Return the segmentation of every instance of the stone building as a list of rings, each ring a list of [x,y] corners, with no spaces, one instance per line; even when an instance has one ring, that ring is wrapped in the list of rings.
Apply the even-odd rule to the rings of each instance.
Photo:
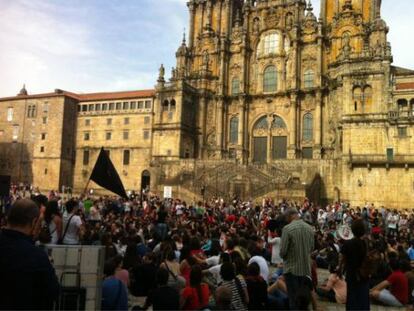
[[[188,39],[184,38],[176,53],[177,65],[172,69],[170,79],[166,79],[165,68],[161,66],[155,90],[111,93],[77,94],[57,90],[53,94],[29,95],[23,90],[17,97],[0,99],[0,144],[6,145],[5,161],[0,170],[12,173],[15,180],[27,179],[44,188],[72,185],[80,191],[85,185],[100,147],[107,148],[128,190],[138,190],[147,186],[160,194],[165,186],[173,186],[173,195],[191,199],[207,196],[240,196],[257,200],[264,196],[299,199],[306,195],[315,200],[344,200],[361,205],[368,203],[393,207],[409,207],[414,195],[414,152],[411,148],[414,130],[414,71],[393,66],[391,48],[387,40],[388,27],[381,17],[381,0],[322,0],[319,20],[313,13],[311,3],[303,0],[189,0],[190,21]],[[40,125],[44,112],[39,112],[44,102],[56,102],[53,127]],[[50,148],[57,154],[50,155],[46,149],[50,145],[42,141],[44,133],[57,144]],[[37,108],[36,123],[29,117],[32,105]],[[45,179],[45,171],[54,175]],[[15,119],[9,120],[10,108]],[[16,133],[20,135],[14,144],[13,138]]]

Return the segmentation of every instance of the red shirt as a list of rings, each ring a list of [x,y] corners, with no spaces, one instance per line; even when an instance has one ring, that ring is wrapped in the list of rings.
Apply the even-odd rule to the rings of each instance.
[[[207,284],[202,283],[200,287],[201,289],[201,297],[199,297],[199,293],[198,289],[189,286],[185,287],[181,294],[182,298],[184,299],[185,303],[183,307],[183,310],[199,310],[207,306],[209,301],[209,294],[210,296],[209,288]]]
[[[390,289],[391,293],[404,305],[408,303],[408,280],[404,273],[399,270],[397,270],[392,272],[392,274],[388,277],[387,281],[391,284]]]

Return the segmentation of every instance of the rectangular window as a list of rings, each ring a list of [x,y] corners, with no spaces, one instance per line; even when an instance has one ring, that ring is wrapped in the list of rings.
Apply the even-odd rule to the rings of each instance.
[[[231,94],[234,95],[238,95],[240,92],[240,82],[238,78],[233,78],[232,83],[232,87]]]
[[[138,101],[138,109],[143,109],[144,107],[144,102],[142,101]]]
[[[41,136],[41,140],[45,140],[46,138],[46,133],[42,133]]]
[[[149,139],[149,130],[144,130],[143,133],[143,139],[145,140]]]
[[[88,108],[88,105],[82,105],[82,112],[86,112]]]
[[[108,107],[109,106],[105,103],[103,104],[102,105],[102,111],[107,111]]]
[[[122,107],[122,103],[121,102],[117,102],[116,105],[116,110],[120,110]]]
[[[312,159],[313,157],[313,148],[311,147],[306,147],[302,148],[302,158],[305,159]]]
[[[123,138],[124,140],[128,140],[129,138],[129,131],[124,131],[123,134]]]
[[[407,137],[407,127],[399,127],[398,130],[398,136],[401,137]]]
[[[85,119],[85,126],[89,126],[90,124],[90,119]]]
[[[253,162],[262,164],[266,163],[267,159],[267,137],[254,137],[253,140],[254,151],[253,158]]]
[[[386,152],[387,154],[387,160],[389,161],[393,161],[394,159],[394,152],[393,148],[387,148]]]
[[[28,107],[27,114],[27,118],[35,118],[36,116],[36,105],[29,105]]]
[[[111,140],[112,136],[112,132],[106,132],[106,140]]]
[[[124,150],[123,157],[123,165],[129,165],[130,163],[130,150]]]
[[[48,120],[48,118],[47,117],[43,117],[42,119],[42,123],[45,124],[47,124]]]
[[[43,111],[44,113],[48,113],[49,110],[49,106],[48,102],[45,102],[43,106]]]
[[[115,104],[113,103],[109,103],[109,110],[114,110],[115,106]]]
[[[124,118],[124,125],[128,125],[130,120],[129,118]]]
[[[130,104],[130,109],[136,109],[136,102],[134,101],[133,100]]]
[[[129,109],[129,102],[123,102],[123,109],[125,110]]]
[[[101,104],[96,104],[95,107],[95,111],[100,111],[101,109]]]
[[[94,111],[94,109],[95,105],[93,104],[89,104],[88,110],[90,111]]]
[[[310,88],[314,87],[314,74],[312,70],[309,70],[304,73],[304,84],[305,88]]]
[[[44,150],[44,146],[41,146],[40,148],[40,152],[43,153],[45,149]]]
[[[90,133],[89,132],[85,132],[84,135],[84,139],[85,141],[89,141],[90,139]]]
[[[149,124],[150,122],[150,117],[149,116],[145,116],[144,119],[144,124]]]
[[[151,102],[152,101],[149,100],[145,101],[145,107],[146,109],[150,109],[151,107]]]
[[[89,157],[90,155],[89,150],[84,150],[83,155],[83,165],[89,165]]]
[[[285,136],[273,136],[272,139],[272,151],[273,159],[286,159],[287,157],[287,137]]]
[[[108,124],[106,125],[112,125],[112,119],[110,118],[108,118],[106,123]]]
[[[13,126],[13,130],[12,137],[13,141],[17,141],[18,140],[19,132],[19,125],[15,125]]]
[[[7,110],[7,121],[13,121],[13,108],[11,107],[10,106]]]

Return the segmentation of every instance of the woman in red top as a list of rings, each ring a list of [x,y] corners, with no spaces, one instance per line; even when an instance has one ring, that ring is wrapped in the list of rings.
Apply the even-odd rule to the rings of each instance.
[[[185,287],[181,294],[180,301],[180,305],[182,310],[199,310],[204,308],[208,306],[209,298],[210,294],[208,285],[202,282],[202,272],[201,268],[197,265],[192,267],[190,275],[190,285]]]

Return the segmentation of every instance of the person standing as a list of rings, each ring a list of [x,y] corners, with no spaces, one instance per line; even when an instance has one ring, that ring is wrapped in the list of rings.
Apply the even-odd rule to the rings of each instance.
[[[62,218],[59,211],[58,202],[55,200],[48,201],[46,205],[46,210],[44,216],[44,221],[45,223],[48,227],[50,234],[50,240],[49,244],[58,244],[60,238],[62,234]]]
[[[280,255],[284,263],[284,275],[286,282],[289,300],[289,305],[291,310],[307,309],[311,299],[312,284],[311,279],[311,253],[314,247],[314,232],[311,226],[300,219],[298,211],[294,208],[290,208],[285,211],[284,215],[288,223],[282,230],[282,235]]]
[[[57,299],[59,292],[59,284],[54,270],[45,251],[35,246],[33,239],[33,230],[37,223],[40,212],[38,206],[31,200],[23,199],[17,201],[10,209],[8,215],[8,224],[2,231],[0,235],[0,273],[1,277],[0,288],[0,310],[53,310],[53,302]]]
[[[347,288],[346,310],[370,310],[369,283],[369,279],[362,277],[359,271],[367,255],[367,246],[365,242],[362,238],[365,234],[365,225],[363,219],[357,219],[353,221],[351,228],[354,238],[345,242],[341,250],[342,256],[340,267],[345,271]]]
[[[63,231],[61,239],[64,245],[78,245],[83,228],[83,224],[82,220],[80,216],[78,216],[79,203],[71,198],[66,204],[66,212],[63,217]]]

